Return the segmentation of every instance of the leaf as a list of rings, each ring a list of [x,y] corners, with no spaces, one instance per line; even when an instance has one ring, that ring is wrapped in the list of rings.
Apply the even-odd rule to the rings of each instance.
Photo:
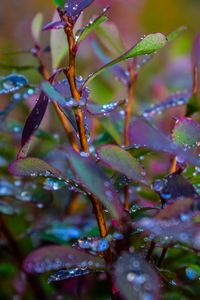
[[[190,248],[198,250],[200,249],[200,226],[197,224],[191,222],[191,220],[187,221],[183,221],[175,219],[165,220],[147,218],[143,218],[143,219],[137,222],[138,227],[143,230],[150,234],[150,239],[158,241],[164,246],[169,245],[175,243],[182,243],[187,244]]]
[[[160,196],[163,203],[169,203],[174,201],[180,198],[185,198],[200,199],[200,198],[194,187],[191,183],[189,183],[191,182],[181,175],[177,173],[174,173],[167,176],[162,180],[158,179],[153,182],[152,185],[152,189],[157,192]]]
[[[22,75],[16,74],[12,74],[5,77],[0,77],[0,95],[4,94],[13,93],[20,89],[28,84],[28,81],[26,77]]]
[[[187,26],[183,26],[185,25],[181,26],[176,30],[167,35],[167,38],[168,42],[172,42],[173,41],[182,34],[182,32],[186,31],[187,30]]]
[[[97,149],[97,153],[101,161],[114,170],[119,172],[127,176],[128,178],[138,182],[144,183],[148,183],[145,177],[146,174],[141,166],[138,161],[127,152],[119,147],[114,145],[104,145],[106,146],[102,146]]]
[[[63,112],[66,116],[70,122],[75,131],[78,132],[78,130],[76,120],[74,114],[72,110],[72,107],[76,107],[80,105],[78,104],[83,104],[83,100],[78,102],[72,98],[67,98],[67,99],[60,93],[48,82],[44,82],[41,84],[41,88],[46,95],[51,99],[57,102],[61,108]]]
[[[74,24],[79,17],[82,11],[83,11],[90,5],[95,1],[93,0],[67,0],[67,4],[65,5],[66,11],[67,16],[72,18],[72,19],[74,22]]]
[[[119,219],[123,213],[121,206],[120,200],[109,180],[100,167],[96,165],[95,161],[88,157],[82,157],[86,155],[85,153],[78,154],[72,150],[69,150],[69,162],[77,177],[89,192],[96,196],[110,212],[114,218]]]
[[[62,268],[68,269],[71,268],[87,268],[91,270],[105,269],[105,264],[103,259],[96,256],[96,257],[79,250],[70,247],[64,246],[47,246],[36,250],[27,256],[23,263],[23,269],[28,273],[42,273],[47,272],[53,270],[58,270]]]
[[[42,92],[41,92],[38,100],[33,109],[29,115],[25,123],[22,134],[21,143],[21,149],[19,153],[19,157],[23,157],[27,155],[27,149],[24,150],[23,148],[26,148],[26,144],[28,147],[28,144],[30,140],[31,137],[38,128],[43,118],[47,108],[49,100],[47,96]]]
[[[129,126],[128,132],[130,144],[134,148],[140,147],[143,148],[148,148],[156,151],[167,152],[173,154],[177,156],[177,161],[182,164],[182,163],[187,162],[195,166],[200,166],[200,159],[198,155],[194,153],[192,149],[188,149],[182,148],[177,144],[170,140],[170,138],[163,133],[157,128],[153,127],[148,121],[143,118],[139,117],[134,120]]]
[[[91,252],[103,252],[107,250],[110,247],[109,240],[105,238],[91,237],[87,237],[89,238],[80,239],[74,244],[81,249],[93,251]]]
[[[41,13],[37,13],[32,21],[31,28],[32,35],[35,43],[38,44],[40,43],[40,36],[42,27],[43,19],[43,14]]]
[[[94,271],[84,268],[71,268],[69,269],[65,270],[60,270],[54,274],[49,276],[48,279],[48,283],[50,283],[56,281],[56,282],[58,281],[65,280],[71,278],[77,277],[89,274],[93,272],[95,272]]]
[[[106,11],[107,13],[108,8],[105,8],[103,11],[99,16],[95,18],[90,20],[88,24],[83,28],[82,28],[77,31],[75,37],[77,45],[78,44],[83,40],[98,26],[104,22],[108,20],[107,16],[105,16]]]
[[[50,43],[52,62],[52,68],[54,69],[58,68],[62,60],[67,53],[68,49],[68,45],[67,43],[66,36],[63,30],[59,30],[59,31],[52,30],[50,34]],[[52,22],[54,22],[59,21],[59,17],[57,12],[55,12],[53,18]]]
[[[157,274],[149,264],[137,253],[129,253],[125,252],[118,260],[115,266],[114,276],[116,284],[120,291],[120,293],[124,299],[129,300],[138,299],[136,300],[152,299],[156,300],[160,299],[160,294],[161,284],[159,278]]]
[[[34,177],[39,176],[50,177],[59,179],[60,178],[65,181],[68,182],[68,180],[62,172],[50,165],[44,161],[36,158],[32,158],[28,157],[30,158],[20,159],[16,160],[9,165],[9,171],[15,176],[30,176]]]
[[[57,21],[54,21],[47,24],[41,29],[44,31],[49,30],[62,29],[67,25],[61,20]]]
[[[84,81],[84,85],[89,82],[104,71],[106,69],[113,66],[114,65],[130,58],[132,58],[140,55],[151,54],[155,52],[164,47],[167,41],[165,36],[163,34],[159,33],[154,33],[156,34],[150,34],[143,38],[134,46],[126,52],[120,56],[113,60],[108,63],[95,72],[89,75],[85,82]]]
[[[164,220],[177,219],[182,220],[182,221],[190,219],[192,210],[193,209],[194,199],[190,198],[182,198],[177,201],[173,203],[169,204],[168,204],[162,209],[160,211],[156,216],[156,219]]]
[[[194,147],[192,148],[197,147],[198,143],[200,140],[200,123],[190,118],[185,118],[183,117],[179,119],[176,122],[172,132],[172,138],[174,142],[187,148]]]
[[[109,104],[100,105],[93,103],[89,102],[87,105],[87,111],[92,115],[104,115],[109,114],[109,113],[114,111],[118,108],[125,104],[126,102],[127,101],[123,99],[115,102],[107,103]]]
[[[174,94],[170,96],[166,99],[159,103],[151,106],[151,107],[145,110],[141,115],[146,118],[148,118],[152,117],[157,114],[159,114],[165,111],[170,108],[186,105],[188,103],[191,96],[191,92],[187,92],[183,91],[184,92],[179,92]]]

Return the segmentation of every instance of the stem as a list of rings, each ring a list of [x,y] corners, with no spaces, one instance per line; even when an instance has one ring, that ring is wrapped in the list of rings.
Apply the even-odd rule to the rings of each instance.
[[[76,58],[75,41],[73,31],[73,23],[71,19],[66,17],[62,15],[62,13],[58,11],[62,20],[67,24],[64,30],[67,37],[69,49],[69,64],[65,71],[66,76],[68,80],[72,96],[75,100],[80,101],[81,96],[80,92],[77,88],[76,83],[76,76],[75,72]],[[95,196],[91,195],[90,199],[92,203],[94,211],[97,221],[101,237],[105,237],[108,232],[107,228],[104,214],[102,206],[99,200]],[[81,149],[90,156],[88,143],[84,123],[84,118],[83,113],[80,107],[76,110],[76,118],[79,134]],[[107,256],[105,253],[105,257]]]
[[[134,68],[131,68],[130,73],[130,80],[128,88],[128,100],[127,105],[125,110],[125,114],[124,133],[124,144],[125,146],[129,146],[128,131],[128,129],[132,112],[132,104],[134,93],[134,84],[136,77],[136,75],[133,69]],[[124,207],[127,211],[128,210],[130,206],[129,199],[129,187],[127,184],[124,189]]]
[[[193,68],[193,96],[197,96],[198,92],[199,84],[199,77],[198,68],[195,64]]]
[[[156,245],[154,241],[152,241],[149,248],[148,252],[146,256],[146,260],[149,261],[153,253],[153,251]]]
[[[62,124],[67,137],[75,151],[79,151],[79,147],[75,138],[74,135],[73,131],[69,123],[69,122],[64,113],[60,108],[56,101],[52,101],[53,104],[57,114]],[[41,54],[40,50],[36,48],[34,52],[33,52],[35,57],[38,59],[39,65],[38,69],[43,78],[48,81],[48,80],[50,77],[50,76],[49,72],[44,64]]]
[[[162,252],[158,262],[157,266],[160,268],[164,259],[168,249],[168,247],[166,247],[162,249]]]
[[[13,236],[6,223],[3,217],[1,215],[0,218],[0,228],[8,243],[8,245],[14,256],[20,270],[23,262],[23,256],[17,242],[16,241],[13,237]],[[30,274],[26,274],[26,276],[28,283],[31,288],[34,295],[35,295],[35,299],[42,299],[47,300],[47,298],[38,280],[35,276]]]
[[[75,100],[80,101],[81,95],[76,85],[75,68],[76,51],[75,50],[75,41],[73,33],[73,24],[69,19],[68,25],[65,29],[65,32],[67,36],[69,48],[69,65],[65,72],[70,86],[72,96]],[[81,148],[83,151],[89,154],[89,150],[87,138],[85,130],[83,113],[80,107],[77,110],[76,115],[76,119],[79,133]]]
[[[130,73],[130,80],[128,88],[128,100],[127,105],[125,111],[125,116],[124,133],[124,144],[125,146],[129,146],[128,132],[128,128],[131,116],[132,110],[132,104],[134,93],[134,84],[136,77],[136,75],[133,69],[134,68],[131,68]]]

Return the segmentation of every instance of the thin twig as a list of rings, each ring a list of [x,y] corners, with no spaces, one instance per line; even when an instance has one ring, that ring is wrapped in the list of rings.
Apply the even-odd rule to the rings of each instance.
[[[146,260],[149,261],[153,253],[154,249],[156,245],[154,241],[152,241],[149,248],[148,252],[146,256]]]
[[[157,264],[158,267],[160,268],[165,257],[168,249],[168,247],[166,247],[162,249],[162,252]]]

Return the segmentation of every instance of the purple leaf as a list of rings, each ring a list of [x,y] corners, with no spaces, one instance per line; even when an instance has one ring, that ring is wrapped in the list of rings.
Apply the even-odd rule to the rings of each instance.
[[[194,40],[192,52],[192,58],[193,66],[195,66],[200,67],[200,33],[198,34],[197,34]]]
[[[115,277],[116,284],[120,291],[120,293],[123,297],[123,299],[130,300],[136,299],[139,300],[149,299],[160,300],[160,294],[161,284],[158,276],[156,272],[143,258],[143,257],[136,253],[128,253],[126,252],[120,257],[115,265],[114,277]]]
[[[108,177],[104,173],[100,167],[96,165],[95,161],[87,156],[86,152],[80,153],[74,152],[73,150],[69,150],[69,156],[68,158],[73,170],[77,177],[88,192],[92,194],[97,197],[110,212],[115,219],[120,219],[123,213],[123,212],[118,194],[115,191],[110,182]]]
[[[47,272],[53,270],[58,270],[62,268],[87,268],[92,270],[105,269],[105,264],[103,258],[95,257],[80,250],[65,246],[47,246],[36,250],[27,256],[23,263],[23,269],[28,273],[42,273]]]
[[[37,102],[27,119],[23,130],[21,141],[21,147],[25,147],[23,146],[28,143],[31,137],[38,128],[43,118],[46,111],[49,100],[47,96],[42,92],[41,93]]]
[[[30,140],[35,131],[37,130],[45,114],[48,104],[49,100],[45,93],[41,92],[38,100],[33,109],[29,115],[27,119],[22,133],[21,144],[21,148],[18,155],[18,158],[21,158],[26,157],[28,151]],[[57,75],[61,72],[63,71],[63,69],[59,69],[49,78],[49,82],[52,83]]]
[[[156,151],[167,152],[177,156],[177,161],[180,163],[187,162],[191,164],[191,165],[200,166],[200,157],[194,153],[193,153],[192,149],[186,149],[182,148],[177,144],[175,143],[167,136],[158,129],[152,126],[148,121],[141,117],[133,119],[135,120],[130,124],[128,131],[129,138],[130,144],[134,147],[148,148]]]
[[[50,30],[58,29],[62,29],[67,25],[61,20],[57,21],[53,21],[45,25],[42,29],[43,31]]]
[[[190,218],[192,214],[192,211],[194,207],[194,199],[190,198],[182,198],[175,202],[167,205],[162,209],[160,211],[156,216],[156,219],[164,220],[177,219],[182,220],[186,220]]]
[[[142,229],[148,233],[149,233],[152,240],[156,239],[162,246],[167,245],[178,242],[187,244],[191,248],[198,250],[200,250],[200,226],[190,221],[183,221],[175,219],[165,220],[145,218],[136,223],[140,229]]]
[[[135,118],[133,122],[130,125],[128,131],[130,145],[134,145],[137,147],[145,147],[158,151],[170,152],[170,153],[175,151],[174,146],[170,139],[163,133],[156,128],[154,127],[147,121],[143,118]]]
[[[170,96],[169,97],[158,104],[153,105],[149,108],[144,111],[141,115],[146,118],[148,118],[161,113],[166,110],[174,107],[186,105],[189,101],[190,97],[191,99],[192,93],[190,92],[180,92]]]
[[[114,111],[118,108],[125,104],[126,102],[126,100],[119,100],[119,101],[108,103],[109,104],[100,105],[93,103],[89,102],[87,105],[87,111],[92,115],[104,115],[109,114],[109,113]]]
[[[130,179],[143,183],[147,183],[147,181],[145,177],[146,174],[144,170],[137,160],[133,157],[126,151],[117,146],[113,145],[106,145],[98,148],[97,153],[101,161],[114,170],[119,172],[125,175]]]
[[[152,185],[152,189],[158,193],[163,203],[169,203],[181,198],[185,198],[200,199],[200,198],[198,194],[193,186],[190,182],[190,181],[185,178],[181,175],[177,173],[173,173],[163,179],[158,179],[154,181]]]
[[[93,0],[67,0],[65,5],[66,11],[67,16],[72,18],[72,19],[74,22],[75,23],[78,18],[83,10],[84,10],[95,1]]]

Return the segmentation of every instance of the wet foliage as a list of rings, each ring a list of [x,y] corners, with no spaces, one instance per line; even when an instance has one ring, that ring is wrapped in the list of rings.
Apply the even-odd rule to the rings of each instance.
[[[55,0],[55,11],[52,21],[44,25],[42,13],[37,14],[30,25],[34,45],[27,54],[34,57],[41,79],[39,83],[32,82],[33,76],[25,76],[22,69],[11,68],[14,72],[0,77],[0,95],[6,104],[0,112],[0,299],[71,299],[157,300],[162,299],[200,299],[200,259],[200,148],[199,82],[200,36],[195,37],[190,57],[192,73],[187,76],[193,82],[192,86],[163,93],[159,100],[150,91],[146,103],[135,93],[138,78],[143,76],[141,69],[148,68],[148,62],[154,63],[157,56],[164,57],[172,42],[176,44],[176,38],[185,34],[186,27],[181,27],[170,33],[148,33],[126,50],[114,25],[109,20],[109,7],[104,8],[84,24],[82,16],[86,9],[95,2],[85,0],[67,1]],[[79,51],[86,41],[98,61],[79,76],[75,67],[79,60]],[[120,86],[120,96],[104,102],[104,89],[98,88],[100,101],[96,100],[92,93],[96,83],[112,84],[115,76]],[[41,35],[50,32],[49,45],[43,45]],[[46,65],[45,56],[51,54],[52,65]],[[159,91],[167,87],[164,82],[159,82]],[[149,84],[154,85],[153,74]],[[66,66],[65,55],[68,59]]]

